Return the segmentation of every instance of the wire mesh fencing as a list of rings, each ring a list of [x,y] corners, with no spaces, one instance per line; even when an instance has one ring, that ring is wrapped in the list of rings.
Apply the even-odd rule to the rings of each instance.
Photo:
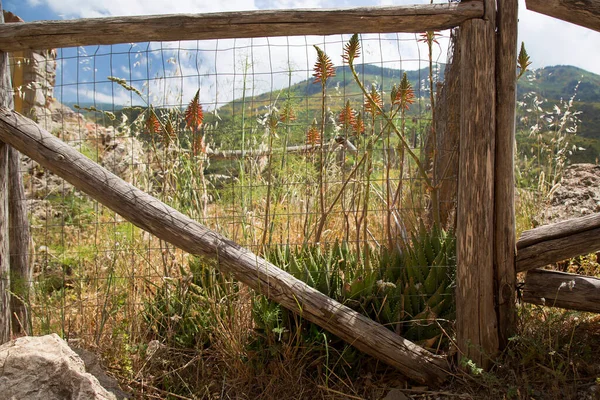
[[[261,256],[324,293],[430,349],[444,349],[454,316],[453,298],[455,253],[453,226],[455,199],[451,187],[456,178],[457,140],[446,140],[457,128],[450,86],[441,86],[448,72],[449,36],[436,33],[417,34],[270,38],[92,46],[17,56],[12,59],[17,109],[57,136],[120,177]],[[205,349],[229,341],[257,353],[271,345],[319,335],[303,320],[218,272],[218,261],[187,254],[139,229],[26,157],[22,162],[32,233],[33,291],[28,303],[34,333],[61,332],[67,339],[106,350],[104,356],[133,378],[152,366],[147,360],[148,343],[152,340],[175,349]]]

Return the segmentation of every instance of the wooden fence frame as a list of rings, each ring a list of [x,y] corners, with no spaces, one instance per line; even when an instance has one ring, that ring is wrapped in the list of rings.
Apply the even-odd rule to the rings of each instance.
[[[34,125],[25,130],[26,120],[10,111],[11,88],[6,65],[7,52],[42,47],[57,47],[122,43],[124,36],[129,41],[156,41],[351,33],[419,32],[460,26],[461,71],[461,114],[457,225],[457,341],[460,354],[485,367],[506,343],[514,329],[516,272],[515,265],[514,164],[517,32],[517,0],[470,0],[459,3],[336,10],[298,10],[242,12],[196,15],[131,17],[32,22],[0,25],[0,107],[0,133],[3,140],[89,193],[94,191],[71,170],[64,169],[64,158],[85,162]],[[257,289],[270,297],[347,340],[362,350],[398,367],[411,378],[424,383],[438,383],[445,378],[445,361],[432,356],[400,337],[394,338],[351,311],[295,281],[267,262],[210,231],[194,225],[195,229],[203,231],[210,240],[194,244],[183,232],[168,228],[170,241],[191,252],[216,256],[236,248],[224,268]],[[7,302],[8,262],[8,240],[1,240],[0,255],[0,315],[0,344],[10,338],[10,320]],[[9,207],[7,194],[9,145],[0,144],[0,240],[8,236]],[[335,320],[345,314],[344,320],[360,321],[358,329],[338,330],[323,316],[324,312]],[[152,223],[137,219],[109,201],[111,207],[138,226],[160,235]],[[366,339],[366,328],[375,329],[380,343]],[[51,152],[36,140],[36,134],[54,146]],[[249,262],[237,267],[234,260],[237,255]],[[27,246],[9,252],[16,254],[27,253]],[[253,285],[252,281],[257,275],[263,277],[260,285]],[[252,264],[265,267],[265,271],[252,269]],[[185,218],[170,209],[167,219],[174,215]],[[298,310],[298,297],[304,302]],[[151,204],[157,204],[155,199],[146,199]],[[26,246],[23,241],[14,246]]]

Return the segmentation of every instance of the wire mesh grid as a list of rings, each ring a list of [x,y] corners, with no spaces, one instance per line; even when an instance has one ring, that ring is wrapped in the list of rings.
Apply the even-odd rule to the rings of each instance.
[[[447,60],[448,35],[381,34],[360,36],[360,54],[351,67],[342,58],[350,36],[268,38],[187,42],[130,44],[62,49],[38,59],[29,56],[43,76],[24,77],[14,89],[23,100],[22,112],[105,168],[214,230],[257,253],[315,288],[406,336],[435,349],[443,340],[444,321],[453,320],[454,241],[452,233],[453,195],[435,196],[443,182],[453,183],[456,171],[446,166],[456,160],[457,145],[437,139],[435,116]],[[218,273],[217,261],[191,256],[144,232],[25,157],[23,167],[33,240],[34,290],[28,306],[35,333],[60,332],[68,338],[111,348],[156,339],[168,345],[190,347],[211,342],[211,318],[228,313],[240,326],[283,341],[288,315],[276,306]],[[333,65],[331,72],[314,67],[319,55],[314,45],[324,52]],[[14,79],[29,64],[13,60]],[[445,118],[446,132],[456,122]],[[376,109],[379,95],[383,114]]]

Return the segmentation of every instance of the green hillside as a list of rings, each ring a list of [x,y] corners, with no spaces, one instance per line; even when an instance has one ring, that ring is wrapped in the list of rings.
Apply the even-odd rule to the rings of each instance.
[[[285,127],[285,134],[281,136],[279,145],[296,145],[304,143],[307,127],[314,121],[321,121],[321,86],[312,77],[289,87],[251,97],[237,99],[219,108],[217,112],[218,118],[208,113],[205,116],[206,126],[217,125],[210,131],[209,138],[218,148],[240,148],[242,142],[251,144],[261,142],[264,131],[259,122],[273,105],[280,110],[285,107],[292,107],[296,119]],[[327,96],[326,107],[329,111],[326,131],[333,129],[330,118],[337,116],[348,100],[354,109],[362,109],[364,98],[347,65],[335,68],[336,74],[327,80]],[[364,86],[368,89],[374,84],[379,91],[383,90],[384,107],[390,104],[389,96],[393,85],[399,84],[404,71],[365,64],[360,64],[355,67]],[[408,112],[409,115],[427,117],[429,111],[425,108],[428,101],[428,67],[414,71],[406,71],[408,79],[414,87],[416,100]],[[439,75],[443,74],[445,66],[441,65]]]
[[[578,150],[570,156],[571,162],[595,162],[600,156],[600,76],[573,66],[552,66],[530,72],[520,79],[518,86],[518,99],[522,99],[526,93],[533,92],[546,100],[541,106],[544,111],[550,111],[562,100],[567,101],[575,95],[572,111],[581,111],[577,135],[571,139],[571,143],[586,150]],[[284,103],[288,102],[293,105],[296,112],[298,128],[290,139],[294,142],[302,141],[302,134],[308,124],[320,115],[320,94],[321,86],[309,79],[283,89],[243,99],[238,99],[225,105],[218,110],[221,128],[215,131],[212,139],[218,144],[227,146],[239,144],[238,139],[242,130],[242,117],[246,138],[252,138],[252,127],[256,128],[256,120],[259,115],[266,112],[271,105],[281,108]],[[359,109],[363,101],[363,97],[348,68],[349,67],[336,67],[336,76],[329,80],[327,88],[328,98],[327,107],[335,112],[343,107],[345,101],[349,99],[353,107]],[[392,86],[400,81],[403,71],[364,64],[356,67],[359,75],[366,87],[374,83],[388,95]],[[409,80],[415,89],[415,94],[419,100],[410,111],[413,115],[427,113],[428,94],[421,82],[428,82],[428,68],[415,71],[406,71]],[[529,127],[520,126],[522,132],[520,140]],[[440,74],[443,78],[444,69],[442,64]]]
[[[272,106],[293,108],[296,120],[286,126],[286,133],[280,144],[302,144],[307,127],[314,120],[320,120],[321,98],[321,86],[311,78],[281,89],[251,97],[239,98],[219,108],[216,113],[205,113],[205,127],[211,127],[207,138],[218,147],[224,149],[240,148],[243,142],[250,145],[261,142],[264,129],[258,122]],[[579,149],[569,156],[571,162],[596,162],[600,157],[600,76],[573,66],[560,65],[543,68],[529,72],[519,80],[517,94],[519,101],[525,100],[532,93],[545,100],[540,105],[544,112],[552,112],[555,104],[560,105],[561,100],[567,102],[574,96],[572,111],[580,111],[577,135],[569,140]],[[348,99],[354,109],[362,109],[363,97],[347,66],[336,67],[336,75],[328,80],[326,106],[334,116],[338,114]],[[373,84],[384,92],[383,101],[388,104],[392,86],[401,80],[403,71],[366,64],[355,66],[364,85],[367,89]],[[428,67],[414,71],[406,71],[407,77],[415,89],[416,102],[409,110],[410,115],[428,118]],[[527,137],[530,120],[518,123],[517,140],[527,146],[532,139]],[[122,111],[108,104],[95,106],[100,109],[114,110],[118,117]],[[127,110],[131,122],[142,110]],[[444,65],[439,65],[439,76],[443,79]],[[522,121],[524,110],[519,110],[518,121]],[[84,108],[88,104],[79,104]]]
[[[541,106],[546,111],[550,111],[554,104],[559,104],[561,100],[568,101],[573,98],[573,104],[572,111],[581,112],[578,116],[580,121],[576,135],[570,140],[580,150],[575,151],[569,158],[572,163],[583,162],[596,163],[600,156],[600,76],[580,68],[570,66],[560,65],[542,68],[531,72],[519,80],[518,91],[518,98],[522,99],[527,92],[534,92],[546,100]]]

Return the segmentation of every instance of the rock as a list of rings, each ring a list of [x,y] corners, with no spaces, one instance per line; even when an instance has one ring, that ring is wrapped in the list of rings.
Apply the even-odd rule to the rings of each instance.
[[[592,164],[574,164],[566,168],[559,186],[553,193],[550,204],[542,213],[540,217],[542,224],[552,223],[583,216],[596,212],[600,212],[600,165]]]
[[[49,109],[51,113],[51,117],[53,122],[61,124],[68,122],[76,124],[84,124],[84,119],[82,115],[76,112],[69,107],[62,104],[54,99],[49,105]],[[57,127],[60,128],[60,126]]]
[[[400,390],[395,388],[391,390],[388,393],[382,400],[406,400],[410,399]]]
[[[84,349],[72,347],[73,351],[75,351],[84,362],[86,371],[96,377],[103,388],[113,394],[119,399],[125,399],[129,398],[129,395],[121,390],[117,381],[112,377],[106,374],[97,355]]]
[[[113,400],[117,398],[101,386],[97,378],[85,371],[85,365],[81,358],[56,334],[39,337],[22,337],[0,346],[0,391],[2,399],[13,400],[61,400],[65,399],[82,400],[94,399]]]
[[[140,176],[144,172],[146,165],[144,158],[144,151],[142,143],[134,137],[110,137],[110,132],[104,136],[106,150],[101,159],[99,164],[128,182],[132,182],[136,176]]]

